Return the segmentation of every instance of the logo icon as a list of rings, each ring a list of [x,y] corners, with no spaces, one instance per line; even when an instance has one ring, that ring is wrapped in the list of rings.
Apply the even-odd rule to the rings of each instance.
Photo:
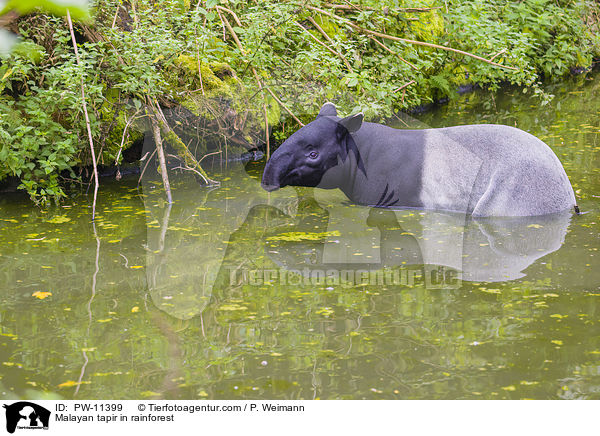
[[[17,428],[22,429],[48,429],[51,412],[43,407],[31,402],[22,401],[7,405],[2,405],[6,410],[6,428],[9,433],[14,433]]]

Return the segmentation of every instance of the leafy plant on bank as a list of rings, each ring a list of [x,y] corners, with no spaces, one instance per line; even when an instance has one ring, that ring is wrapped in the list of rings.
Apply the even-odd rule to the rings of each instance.
[[[206,119],[222,126],[225,112],[248,121],[238,132],[250,145],[259,145],[265,114],[274,138],[280,140],[299,126],[289,113],[308,123],[325,100],[335,101],[344,113],[362,110],[370,119],[382,119],[404,110],[456,95],[457,86],[475,84],[495,89],[506,82],[541,96],[540,105],[552,97],[541,91],[541,80],[558,80],[572,70],[585,71],[600,54],[599,6],[588,0],[528,0],[507,2],[498,0],[355,0],[351,3],[300,0],[291,2],[224,0],[191,1],[187,0],[97,0],[92,4],[93,20],[76,24],[81,65],[77,67],[66,22],[36,9],[10,22],[9,28],[22,38],[11,54],[0,58],[0,180],[15,176],[34,201],[42,203],[65,196],[65,184],[88,177],[81,168],[91,163],[79,83],[83,76],[93,139],[100,164],[110,165],[122,162],[122,151],[141,139],[144,102],[155,100],[165,107],[181,106],[194,115],[191,122],[174,125],[179,135],[193,135],[193,125]],[[444,49],[416,45],[408,39],[461,50],[502,66]],[[200,155],[215,151],[206,145]]]

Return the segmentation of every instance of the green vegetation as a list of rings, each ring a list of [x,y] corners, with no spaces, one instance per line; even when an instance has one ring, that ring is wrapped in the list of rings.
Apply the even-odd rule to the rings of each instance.
[[[333,100],[346,112],[362,110],[371,119],[388,117],[395,111],[415,107],[446,97],[454,98],[458,85],[477,84],[494,89],[507,82],[539,95],[541,105],[552,98],[540,89],[541,80],[558,80],[572,70],[585,71],[600,54],[600,8],[596,2],[585,0],[528,0],[508,2],[497,0],[364,0],[335,4],[319,1],[276,1],[204,0],[94,0],[89,19],[84,10],[72,10],[80,60],[77,64],[67,22],[60,16],[65,10],[43,1],[43,9],[31,10],[31,2],[9,2],[0,16],[0,24],[22,38],[10,54],[0,58],[0,180],[14,176],[35,202],[44,203],[64,197],[66,182],[78,181],[85,173],[78,169],[91,163],[80,85],[83,80],[94,146],[99,164],[110,165],[123,161],[123,151],[140,139],[147,126],[145,107],[173,109],[161,128],[167,144],[175,145],[181,160],[207,178],[198,162],[205,154],[255,147],[264,137],[265,117],[273,131],[272,137],[278,141],[298,126],[291,113],[307,123],[325,100]],[[203,138],[195,148],[195,160],[180,146],[195,138]],[[444,48],[451,48],[471,54],[465,55]],[[433,44],[439,47],[418,45],[414,42]]]

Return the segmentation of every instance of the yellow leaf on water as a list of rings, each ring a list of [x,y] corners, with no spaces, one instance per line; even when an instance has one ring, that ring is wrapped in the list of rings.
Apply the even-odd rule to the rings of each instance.
[[[129,267],[132,269],[137,269],[144,268],[143,266],[139,265],[133,265]]]
[[[39,299],[44,299],[50,296],[52,296],[52,293],[50,292],[36,291],[31,295]]]
[[[132,307],[131,311],[132,313],[136,313],[139,312],[139,307],[137,306],[133,306],[135,307]]]
[[[58,388],[62,388],[71,387],[83,384],[88,384],[92,383],[88,381],[84,381],[78,382],[70,380],[70,381],[65,382],[58,385]]]
[[[104,323],[112,321],[112,318],[107,318],[109,319],[103,319],[97,320],[97,322]]]
[[[280,234],[276,236],[271,236],[266,239],[272,241],[305,241],[303,240],[315,241],[331,237],[341,236],[339,231],[332,231],[330,232],[323,232],[319,233],[309,232],[289,232]]]
[[[68,222],[72,220],[71,219],[65,216],[57,216],[53,218],[45,221],[48,223],[52,223],[55,224]]]
[[[552,340],[551,343],[561,346],[559,345],[563,345],[563,341],[561,340]]]

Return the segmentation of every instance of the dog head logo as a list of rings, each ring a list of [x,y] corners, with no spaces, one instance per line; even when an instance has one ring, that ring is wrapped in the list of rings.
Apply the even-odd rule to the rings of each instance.
[[[51,412],[43,407],[31,402],[22,401],[7,405],[2,405],[6,410],[6,428],[9,433],[14,433],[16,428],[23,429],[48,429],[50,416]]]

